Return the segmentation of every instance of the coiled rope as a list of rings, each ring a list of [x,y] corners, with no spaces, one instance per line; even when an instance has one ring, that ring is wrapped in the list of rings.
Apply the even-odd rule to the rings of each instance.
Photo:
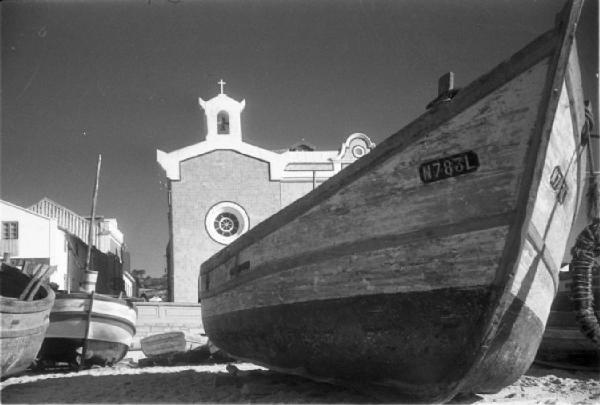
[[[600,257],[600,215],[598,202],[598,183],[595,178],[597,174],[594,168],[594,163],[592,159],[589,140],[593,126],[593,119],[590,104],[586,102],[586,120],[582,132],[582,142],[587,143],[591,174],[588,193],[589,207],[588,216],[594,219],[579,235],[571,251],[573,259],[570,264],[570,271],[572,276],[571,297],[576,320],[582,333],[600,347],[600,314],[594,310],[593,281],[593,272],[597,269],[594,265],[596,259]]]

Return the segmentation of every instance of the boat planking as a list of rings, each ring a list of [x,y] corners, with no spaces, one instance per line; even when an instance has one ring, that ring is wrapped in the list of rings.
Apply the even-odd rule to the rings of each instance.
[[[4,378],[24,372],[35,360],[49,324],[49,315],[55,299],[55,294],[46,284],[42,283],[37,291],[32,291],[30,300],[19,298],[33,279],[17,269],[2,262],[0,273],[0,318],[1,326],[0,331],[1,377]]]
[[[390,387],[409,401],[446,401],[460,393],[494,393],[518,379],[533,362],[558,285],[558,274],[570,230],[582,200],[587,171],[584,100],[574,33],[583,2],[576,0],[568,4],[554,28],[457,93],[450,102],[440,103],[325,183],[255,227],[201,265],[199,285],[205,331],[214,344],[232,356],[274,369],[319,380],[365,388]]]
[[[50,323],[39,356],[41,364],[65,362],[76,368],[97,365],[114,365],[124,357],[128,350],[136,330],[137,310],[132,304],[125,300],[114,298],[106,295],[94,293],[77,292],[75,293],[58,293],[50,315]]]

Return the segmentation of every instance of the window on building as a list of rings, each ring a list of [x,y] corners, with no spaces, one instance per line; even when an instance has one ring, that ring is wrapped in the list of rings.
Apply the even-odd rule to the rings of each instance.
[[[228,201],[224,201],[215,205],[209,210],[205,219],[205,227],[210,237],[217,242],[226,245],[230,243],[249,229],[249,219],[245,210],[239,205],[233,202]]]
[[[239,223],[238,219],[235,214],[228,212],[221,213],[215,218],[214,223],[215,230],[220,234],[227,237],[233,235],[237,233],[239,229]]]
[[[216,132],[219,134],[228,134],[229,132],[229,116],[227,112],[223,111],[222,111],[218,113],[217,118],[218,131]]]
[[[14,221],[3,221],[2,224],[2,238],[5,239],[18,239],[18,222]]]

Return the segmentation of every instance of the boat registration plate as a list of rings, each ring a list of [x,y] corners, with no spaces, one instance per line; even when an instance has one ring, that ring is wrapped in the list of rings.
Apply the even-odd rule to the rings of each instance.
[[[421,164],[419,168],[420,179],[425,183],[429,183],[469,173],[476,171],[479,166],[479,160],[477,154],[472,151],[466,151],[458,154],[429,161]]]

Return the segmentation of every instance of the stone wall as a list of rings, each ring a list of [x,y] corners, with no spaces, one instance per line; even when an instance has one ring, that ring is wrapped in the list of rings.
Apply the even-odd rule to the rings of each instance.
[[[149,302],[134,302],[138,314],[135,334],[130,350],[140,350],[140,340],[144,337],[169,331],[180,331],[184,332],[188,341],[198,343],[203,343],[206,339],[202,322],[201,311],[201,305],[189,303]]]

